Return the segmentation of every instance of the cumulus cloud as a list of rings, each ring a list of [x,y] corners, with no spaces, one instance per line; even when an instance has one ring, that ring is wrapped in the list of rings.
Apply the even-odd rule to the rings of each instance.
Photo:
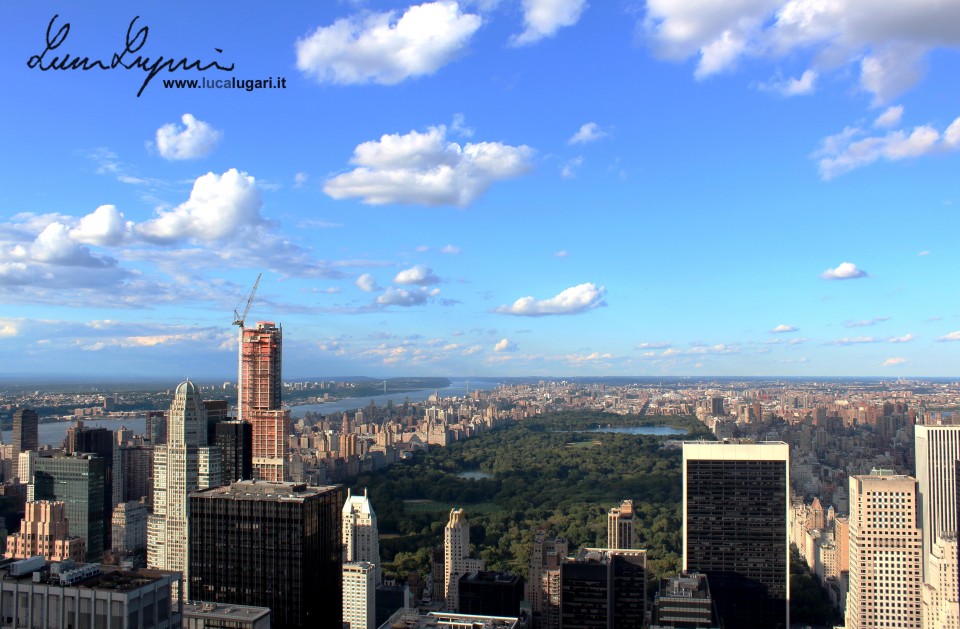
[[[782,79],[778,77],[770,82],[759,84],[761,90],[775,93],[786,97],[812,94],[815,88],[815,83],[819,75],[815,70],[807,70],[798,78],[792,78]]]
[[[374,292],[380,289],[374,277],[370,274],[363,274],[358,277],[355,283],[363,292]]]
[[[821,279],[832,280],[843,280],[863,278],[869,276],[866,272],[856,266],[856,264],[849,262],[843,262],[835,268],[828,269],[821,274]]]
[[[461,355],[466,356],[474,355],[483,351],[483,347],[479,345],[474,345],[464,349],[461,353]]]
[[[377,298],[376,304],[382,306],[399,306],[406,307],[426,304],[430,298],[435,296],[440,292],[436,289],[428,290],[422,287],[417,289],[405,289],[393,287],[388,287],[384,293]]]
[[[433,206],[448,205],[465,207],[482,195],[494,182],[521,176],[530,170],[533,150],[525,145],[512,146],[498,142],[468,143],[462,146],[446,140],[446,128],[442,125],[430,128],[424,133],[413,131],[405,135],[395,134],[383,135],[379,140],[365,142],[357,146],[351,161],[357,168],[329,179],[323,190],[334,199],[360,198],[367,204],[401,203]]]
[[[122,212],[112,205],[104,205],[99,207],[93,212],[81,218],[76,228],[70,230],[69,235],[73,240],[86,244],[102,246],[113,246],[120,245],[130,233],[133,224],[125,220]]]
[[[523,32],[513,37],[511,41],[514,45],[519,46],[531,44],[545,38],[553,36],[560,28],[575,25],[588,5],[586,0],[522,0],[525,28]]]
[[[578,131],[568,140],[568,144],[572,145],[577,144],[584,144],[596,141],[609,135],[600,128],[598,124],[594,122],[589,122],[582,125]]]
[[[430,268],[422,265],[416,265],[410,268],[400,271],[393,280],[395,284],[425,286],[435,284],[441,282],[440,278],[436,276]]]
[[[322,26],[296,42],[297,67],[302,72],[320,82],[343,84],[375,83],[389,85],[399,83],[408,78],[432,74],[455,59],[466,47],[483,20],[477,15],[463,12],[456,1],[441,0],[412,6],[398,17],[396,12],[369,13],[340,19],[329,26]]]
[[[19,333],[19,329],[16,322],[9,320],[0,320],[0,338],[9,337],[16,337]]]
[[[873,125],[879,128],[889,128],[898,126],[900,123],[904,109],[903,105],[898,105],[889,107],[874,120]]]
[[[668,342],[642,342],[637,345],[637,349],[663,349],[670,348],[672,344]]]
[[[512,342],[505,338],[504,338],[495,344],[494,349],[495,352],[515,351],[517,347],[515,343]]]
[[[883,361],[882,366],[892,366],[904,364],[908,362],[907,358],[899,357],[891,357]]]
[[[576,170],[584,163],[584,159],[582,156],[578,156],[563,163],[560,170],[561,177],[568,179],[574,178],[576,175]]]
[[[252,176],[231,169],[221,175],[207,173],[196,180],[188,200],[172,209],[159,211],[156,218],[136,226],[137,234],[150,241],[160,243],[169,243],[181,240],[190,240],[208,242],[220,240],[237,234],[242,228],[263,224],[259,211],[262,205],[261,195]]]
[[[879,341],[875,337],[869,336],[863,336],[859,337],[844,337],[835,341],[834,344],[840,346],[858,344],[874,343]]]
[[[586,283],[568,288],[552,298],[542,300],[538,300],[531,296],[519,298],[511,305],[503,305],[497,308],[495,312],[519,316],[539,316],[579,314],[607,304],[602,298],[606,291],[604,287],[598,287],[591,283]]]
[[[960,341],[960,330],[954,331],[942,336],[937,339],[939,341]]]
[[[909,132],[902,130],[892,130],[883,135],[868,135],[866,131],[859,127],[847,127],[842,132],[824,138],[819,149],[813,154],[818,160],[818,167],[822,178],[828,180],[837,176],[868,165],[880,160],[892,162],[916,158],[926,155],[954,151],[960,148],[960,116],[941,133],[931,125],[916,126]]]
[[[888,342],[893,343],[904,343],[912,341],[916,338],[914,334],[909,333],[900,337],[892,337],[888,339]]]
[[[783,324],[779,324],[769,332],[778,334],[779,333],[785,333],[794,332],[798,330],[798,328],[794,326],[790,325]]]
[[[870,0],[741,0],[734,2],[718,0],[692,3],[684,0],[648,0],[642,28],[660,56],[676,60],[697,57],[696,77],[703,78],[731,69],[744,57],[776,59],[807,56],[824,69],[834,69],[849,64],[859,71],[859,87],[873,94],[876,102],[885,102],[913,86],[923,75],[925,59],[934,48],[960,45],[960,34],[954,26],[960,19],[960,5],[939,0],[877,3]]]
[[[213,128],[207,123],[199,120],[189,113],[184,113],[181,119],[183,126],[172,123],[161,126],[156,132],[156,146],[162,158],[169,160],[187,160],[200,158],[210,154],[222,137],[222,132]]]

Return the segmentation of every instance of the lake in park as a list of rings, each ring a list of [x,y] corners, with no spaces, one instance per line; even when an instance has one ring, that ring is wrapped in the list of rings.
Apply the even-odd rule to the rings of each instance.
[[[688,431],[668,426],[638,426],[626,427],[598,426],[595,428],[576,432],[607,433],[613,433],[637,435],[671,436],[684,435],[688,434]]]

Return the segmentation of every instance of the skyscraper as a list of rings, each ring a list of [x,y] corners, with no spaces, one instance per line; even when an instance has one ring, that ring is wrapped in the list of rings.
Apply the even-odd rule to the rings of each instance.
[[[64,503],[71,534],[84,538],[86,547],[86,562],[100,562],[104,548],[104,527],[110,524],[103,521],[103,510],[105,463],[101,457],[91,454],[77,454],[70,456],[39,457],[35,462],[34,483],[34,500],[60,501]]]
[[[927,575],[931,568],[930,563],[938,536],[957,534],[958,525],[956,516],[958,504],[956,494],[957,489],[955,467],[960,458],[960,425],[919,425],[915,425],[915,462],[919,496],[919,525],[922,529],[924,582],[928,580]]]
[[[634,523],[633,500],[623,500],[619,507],[611,508],[608,514],[608,523],[607,548],[614,549],[632,549],[634,546]]]
[[[242,481],[230,485],[194,492],[190,499],[190,592],[194,598],[206,601],[268,607],[273,610],[272,625],[274,629],[342,629],[341,511],[345,494],[341,486],[311,487],[304,484]]]
[[[104,460],[105,472],[103,505],[104,511],[104,548],[110,548],[112,543],[112,529],[110,525],[114,504],[119,503],[122,495],[122,482],[114,486],[115,468],[115,452],[118,448],[114,436],[114,432],[105,428],[91,428],[84,426],[82,422],[77,422],[77,425],[68,429],[65,442],[67,454],[90,453],[95,454]],[[118,468],[116,476],[121,476]]]
[[[148,519],[147,563],[149,567],[182,572],[183,577],[184,599],[189,585],[188,527],[189,517],[189,493],[194,490],[219,485],[219,453],[216,448],[206,447],[207,432],[206,415],[199,392],[193,382],[185,381],[178,386],[168,413],[166,444],[155,447],[153,477],[154,495],[153,512]]]
[[[252,425],[244,421],[227,421],[216,423],[215,428],[215,444],[221,449],[222,461],[222,478],[225,483],[230,483],[240,480],[252,480]]]
[[[846,629],[879,629],[889,627],[917,629],[921,626],[921,593],[922,537],[917,522],[917,482],[913,477],[894,474],[891,470],[874,470],[868,475],[850,476],[849,483],[850,517],[849,528],[849,581],[846,608]]]
[[[372,563],[364,561],[343,563],[343,621],[345,625],[349,624],[349,629],[376,629],[375,585],[376,568]]]
[[[575,558],[569,558],[560,565],[561,594],[560,613],[560,629],[625,629],[643,626],[646,612],[646,550],[585,548],[581,550]]]
[[[929,572],[925,573],[922,594],[921,616],[923,629],[955,629],[960,627],[960,603],[957,598],[960,594],[960,579],[958,579],[958,545],[956,536],[949,535],[939,537],[931,559]]]
[[[39,555],[50,561],[60,561],[68,559],[82,562],[85,555],[85,541],[77,536],[71,536],[64,502],[42,501],[26,502],[24,518],[21,523],[20,532],[7,536],[5,557],[9,558],[24,559]]]
[[[786,443],[722,442],[688,442],[683,445],[683,571],[706,573],[717,609],[726,629],[762,627],[772,629],[789,627],[789,449]]]
[[[559,628],[560,597],[560,565],[568,552],[568,541],[562,537],[550,538],[547,530],[540,528],[535,534],[526,587],[526,600],[530,602],[535,627]]]
[[[458,611],[459,603],[459,591],[458,587],[460,575],[484,569],[483,560],[469,558],[469,524],[462,509],[451,509],[449,520],[444,530],[444,596],[446,609],[450,611]]]
[[[285,466],[289,428],[289,412],[281,409],[282,380],[281,375],[282,351],[282,329],[271,322],[258,322],[255,328],[243,328],[241,351],[241,390],[239,403],[241,419],[252,424],[253,468],[255,478],[270,481],[285,481],[287,476]]]
[[[381,565],[379,549],[379,539],[376,515],[368,498],[366,490],[362,496],[354,496],[348,489],[348,494],[342,510],[342,528],[343,562],[368,562],[374,566],[374,575],[375,585],[379,585],[381,581]]]
[[[31,409],[19,409],[13,413],[12,434],[12,459],[16,460],[20,452],[38,449],[38,415],[36,411]]]

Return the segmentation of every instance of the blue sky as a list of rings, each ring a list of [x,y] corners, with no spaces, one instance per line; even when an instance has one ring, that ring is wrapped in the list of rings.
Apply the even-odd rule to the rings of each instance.
[[[371,2],[3,3],[0,43],[4,145],[0,211],[0,349],[7,358],[0,373],[235,377],[236,329],[229,324],[259,274],[264,273],[248,319],[283,323],[285,377],[353,375],[960,375],[960,296],[956,290],[960,147],[960,3],[937,0],[885,3],[862,0],[623,1],[542,0]],[[220,64],[234,69],[162,71],[137,95],[146,74],[142,69],[57,70],[54,56],[109,61],[123,51],[129,27],[136,55]],[[285,77],[286,89],[174,89],[163,79],[252,80]],[[44,52],[46,30],[56,14],[51,33],[55,49]]]

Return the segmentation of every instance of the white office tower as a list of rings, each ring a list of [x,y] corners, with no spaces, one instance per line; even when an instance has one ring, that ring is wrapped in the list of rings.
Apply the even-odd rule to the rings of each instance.
[[[153,485],[154,489],[153,514],[148,517],[147,532],[147,567],[182,572],[183,599],[187,601],[186,592],[189,583],[188,566],[188,545],[189,495],[192,491],[220,485],[219,466],[210,461],[219,458],[218,448],[207,448],[207,416],[198,390],[192,382],[186,381],[177,387],[167,418],[167,444],[154,447]]]
[[[352,629],[376,629],[375,591],[377,586],[375,580],[377,570],[373,563],[364,561],[343,563],[342,576],[343,600],[343,612],[342,619],[345,627]]]
[[[958,545],[956,537],[950,536],[946,538],[939,538],[929,561],[930,569],[925,578],[922,594],[922,605],[921,612],[924,629],[960,629],[960,601],[958,597]]]
[[[459,611],[459,580],[462,575],[483,569],[484,565],[482,560],[469,558],[469,524],[462,509],[451,509],[449,520],[444,530],[444,592],[445,606],[448,611]]]
[[[608,513],[607,549],[634,549],[635,538],[633,500],[623,500],[619,507],[612,508]]]
[[[381,584],[381,566],[377,520],[376,516],[365,490],[363,496],[354,496],[348,489],[348,495],[342,510],[342,528],[343,562],[367,562],[373,565],[375,570],[375,585]]]
[[[919,516],[923,539],[923,559],[924,581],[927,581],[927,574],[931,569],[930,560],[938,537],[957,534],[956,464],[960,459],[960,425],[919,425],[915,425],[915,461],[919,495]]]
[[[919,629],[921,625],[920,603],[921,599],[922,537],[917,522],[917,482],[913,477],[895,474],[890,470],[874,470],[868,475],[851,476],[849,480],[850,515],[849,520],[849,582],[846,607],[846,629],[883,629],[894,627],[905,629]]]

